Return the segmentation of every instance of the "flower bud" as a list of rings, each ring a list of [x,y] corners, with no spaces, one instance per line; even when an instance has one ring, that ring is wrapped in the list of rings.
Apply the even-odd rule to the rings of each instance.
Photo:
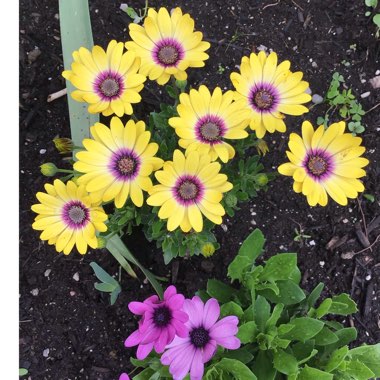
[[[175,82],[177,87],[182,91],[180,92],[184,92],[186,88],[187,84],[187,80],[176,80]]]
[[[268,181],[268,178],[266,174],[262,173],[259,174],[255,176],[255,181],[258,185],[263,186],[267,185]]]
[[[207,258],[212,256],[214,254],[215,250],[215,248],[213,244],[208,242],[208,243],[203,244],[203,246],[201,248],[201,252],[203,256]]]
[[[257,151],[259,155],[265,156],[266,153],[269,152],[269,148],[267,144],[264,140],[260,139],[258,139],[256,146]]]
[[[43,175],[48,177],[52,177],[53,176],[57,173],[58,169],[55,164],[51,163],[45,163],[40,166],[40,170]]]
[[[67,138],[54,138],[53,141],[57,150],[62,154],[69,153],[73,151],[73,147],[74,145],[71,139]]]

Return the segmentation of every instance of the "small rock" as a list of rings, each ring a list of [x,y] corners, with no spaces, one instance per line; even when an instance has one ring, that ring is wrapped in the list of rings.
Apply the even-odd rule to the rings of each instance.
[[[54,16],[55,19],[59,20],[59,15],[57,12]]]
[[[69,295],[70,293],[70,296],[75,296],[76,294],[76,292],[74,291],[70,291]]]
[[[317,243],[313,240],[312,239],[309,243],[310,246],[315,246],[316,244]]]
[[[377,70],[375,73],[375,75],[380,75],[380,70]]]
[[[39,290],[40,289],[37,288],[33,289],[30,293],[34,296],[38,296],[39,292]]]
[[[73,278],[75,281],[79,281],[79,272],[76,272],[73,276]]]
[[[345,220],[344,218],[342,222],[345,224],[349,222],[347,218],[345,218]]]
[[[224,232],[227,232],[228,228],[227,225],[223,224],[220,225]]]
[[[253,219],[252,219],[250,223],[253,225],[257,225],[256,221]]]
[[[318,94],[313,94],[312,98],[312,102],[315,104],[319,104],[323,103],[324,100],[323,97]]]
[[[366,92],[362,94],[361,93],[361,98],[367,98],[371,93],[372,92],[368,91]]]
[[[29,63],[32,63],[36,61],[37,59],[41,54],[41,52],[39,48],[37,46],[35,49],[27,53]]]
[[[369,81],[373,88],[375,89],[380,88],[380,76],[376,76],[376,77],[371,78]]]
[[[371,280],[371,275],[368,275],[364,278],[368,281]]]
[[[261,46],[260,44],[257,48],[257,50],[262,51],[267,51],[268,48],[265,46],[261,44]]]
[[[46,277],[50,277],[49,276],[51,272],[51,269],[47,269],[44,273],[45,278]]]
[[[361,83],[363,84],[366,83],[366,79],[361,79]]]
[[[322,268],[324,267],[325,263],[325,261],[320,261],[319,263]]]
[[[311,65],[312,65],[313,68],[318,68],[318,65],[314,60]]]
[[[44,349],[43,352],[43,357],[47,358],[49,355],[50,349],[48,348],[46,349]]]

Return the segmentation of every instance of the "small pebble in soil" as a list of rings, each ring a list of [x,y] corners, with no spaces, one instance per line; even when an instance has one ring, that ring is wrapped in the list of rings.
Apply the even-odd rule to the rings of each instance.
[[[313,61],[311,65],[313,68],[318,68],[318,64],[317,63]]]
[[[47,269],[44,273],[45,278],[46,277],[50,277],[49,276],[51,272],[51,269]]]
[[[309,243],[310,246],[315,246],[316,244],[317,243],[313,240],[312,239]]]
[[[380,75],[380,70],[377,70],[375,73],[375,75]]]
[[[227,232],[228,228],[227,225],[223,224],[220,225],[224,232]]]
[[[40,289],[37,288],[33,289],[30,293],[34,296],[38,296],[39,292],[39,290]]]
[[[256,221],[253,219],[252,219],[250,223],[253,225],[257,225]]]
[[[346,218],[341,221],[345,224],[349,222],[347,218]]]
[[[324,267],[325,263],[325,261],[320,261],[319,263],[322,268]]]
[[[38,152],[41,154],[45,154],[47,150],[46,149],[42,149]]]
[[[363,93],[360,95],[362,99],[363,98],[368,98],[366,97],[370,96],[371,92],[370,91],[366,91],[368,92]]]
[[[321,104],[323,101],[324,100],[323,97],[318,94],[313,94],[312,98],[312,102],[315,104]]]
[[[371,275],[368,275],[364,278],[368,281],[371,280]]]
[[[79,281],[79,272],[76,272],[73,276],[73,278],[75,281]]]
[[[50,349],[48,348],[46,349],[44,349],[43,352],[43,357],[47,358],[49,355]]]
[[[75,296],[76,294],[76,292],[74,291],[70,291],[69,295],[70,293],[70,296]]]
[[[29,64],[30,63],[32,63],[36,61],[37,59],[41,54],[41,52],[39,48],[37,47],[35,47],[35,49],[27,53],[28,57]]]

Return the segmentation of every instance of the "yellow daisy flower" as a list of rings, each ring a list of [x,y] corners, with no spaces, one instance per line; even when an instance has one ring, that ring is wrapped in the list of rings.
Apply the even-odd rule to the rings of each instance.
[[[168,161],[164,163],[163,170],[155,172],[155,175],[160,184],[153,187],[149,192],[150,196],[147,200],[147,204],[154,206],[161,206],[158,215],[162,219],[168,219],[167,224],[167,230],[172,231],[179,227],[185,232],[189,232],[192,227],[197,233],[203,230],[203,221],[202,214],[216,224],[222,224],[222,216],[226,213],[223,207],[220,203],[224,193],[232,189],[232,184],[227,181],[227,175],[219,173],[221,166],[219,162],[211,162],[210,156],[205,154],[201,155],[198,151],[190,151],[186,156],[179,150],[175,150],[173,156],[173,161]]]
[[[241,139],[247,137],[248,133],[245,130],[250,113],[246,108],[243,100],[236,102],[233,101],[234,93],[228,90],[224,95],[219,87],[215,88],[212,95],[206,86],[202,85],[198,90],[192,89],[189,94],[182,93],[180,96],[180,104],[176,107],[180,116],[169,119],[169,124],[174,128],[176,133],[180,138],[179,145],[188,152],[197,150],[202,154],[210,154],[211,160],[214,161],[219,157],[224,163],[235,156],[235,151],[233,147],[224,141],[224,139]]]
[[[309,110],[301,104],[311,101],[311,96],[305,92],[309,86],[308,82],[302,81],[303,73],[299,72],[292,73],[289,69],[290,65],[290,61],[284,61],[277,66],[277,54],[273,52],[267,56],[262,50],[258,55],[251,53],[250,57],[243,56],[240,67],[240,73],[232,72],[230,78],[236,90],[236,99],[244,99],[247,108],[251,111],[250,116],[250,128],[255,131],[258,138],[263,138],[267,131],[271,133],[277,131],[282,132],[286,132],[286,126],[283,120],[286,117],[282,114],[297,115],[302,115]]]
[[[53,184],[45,184],[45,188],[46,192],[39,192],[35,195],[41,203],[32,205],[31,209],[38,214],[32,226],[33,229],[43,231],[39,237],[43,240],[48,240],[48,244],[55,245],[57,252],[62,252],[66,255],[70,253],[75,245],[80,254],[86,254],[88,245],[94,249],[98,247],[98,243],[96,232],[105,232],[107,228],[104,222],[107,220],[107,216],[99,203],[94,203],[91,199],[83,186],[77,186],[73,181],[69,181],[65,185],[61,180],[56,179]]]
[[[298,193],[302,192],[307,198],[309,205],[314,206],[318,204],[326,206],[329,196],[340,205],[347,205],[347,198],[356,198],[359,192],[364,192],[364,186],[358,178],[364,177],[366,173],[363,169],[369,162],[366,158],[360,157],[365,151],[365,147],[360,146],[362,139],[354,136],[350,133],[344,133],[346,125],[343,121],[333,124],[325,130],[323,124],[314,131],[310,122],[306,121],[302,124],[302,138],[294,133],[290,133],[289,147],[290,151],[286,152],[290,162],[280,165],[278,170],[281,174],[293,177],[294,181],[293,190]]]
[[[73,91],[71,95],[76,101],[89,103],[88,112],[93,113],[101,113],[105,116],[109,116],[115,114],[120,117],[126,114],[131,115],[133,111],[131,104],[141,102],[141,97],[139,94],[147,77],[137,72],[140,66],[140,58],[136,58],[135,53],[131,51],[123,53],[124,48],[123,43],[112,40],[105,51],[99,46],[94,46],[91,53],[88,49],[81,47],[78,51],[73,52],[74,61],[71,66],[71,70],[67,70],[62,73],[62,76],[71,82],[78,90]]]
[[[121,208],[126,202],[129,196],[136,206],[141,207],[143,203],[143,190],[148,191],[153,185],[149,177],[152,172],[161,168],[163,163],[162,159],[154,157],[158,150],[158,144],[150,142],[151,133],[145,130],[145,124],[142,120],[136,123],[130,119],[125,126],[119,118],[112,117],[109,129],[105,124],[97,123],[89,129],[94,139],[84,139],[83,144],[86,150],[77,153],[76,157],[78,161],[74,163],[74,169],[84,174],[78,178],[78,183],[83,184],[93,200],[107,202],[113,200],[117,208]]]
[[[156,80],[158,84],[162,85],[168,82],[171,75],[180,80],[184,80],[188,77],[185,71],[188,67],[203,67],[205,60],[210,57],[205,52],[210,46],[209,42],[202,41],[203,35],[200,31],[194,32],[194,21],[189,14],[183,15],[181,9],[177,7],[169,14],[166,8],[161,7],[158,12],[150,8],[143,27],[133,23],[129,23],[129,34],[133,41],[128,41],[125,45],[127,49],[136,53],[136,56],[141,57],[141,67],[139,72],[144,75],[149,76],[149,80]]]

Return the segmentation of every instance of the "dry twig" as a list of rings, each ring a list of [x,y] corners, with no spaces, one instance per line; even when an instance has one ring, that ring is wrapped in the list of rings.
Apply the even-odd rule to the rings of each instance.
[[[67,94],[67,88],[65,88],[61,90],[52,94],[48,95],[47,100],[47,102],[52,102],[52,101],[57,99]]]

